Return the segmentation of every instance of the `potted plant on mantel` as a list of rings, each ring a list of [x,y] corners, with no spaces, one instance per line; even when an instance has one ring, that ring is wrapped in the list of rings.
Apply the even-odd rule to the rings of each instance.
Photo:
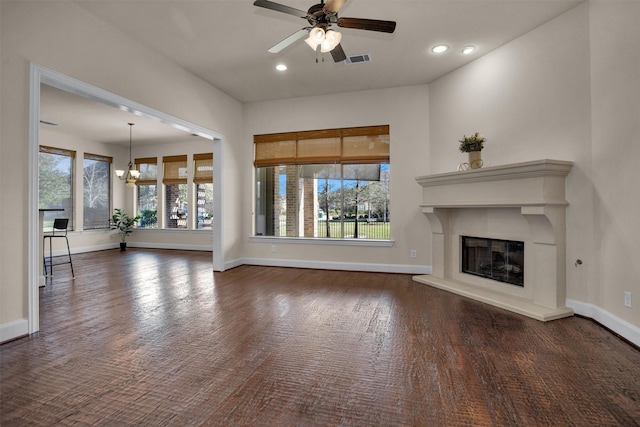
[[[134,217],[130,217],[123,209],[118,208],[114,209],[115,213],[112,217],[112,229],[117,229],[121,236],[120,247],[120,251],[126,251],[126,237],[133,232],[135,223],[141,218],[141,215],[137,215]]]
[[[483,136],[477,132],[473,135],[469,136],[464,135],[463,139],[459,140],[460,144],[459,148],[461,152],[465,152],[469,154],[469,161],[468,165],[473,169],[482,167],[483,163],[481,156],[481,150],[483,149],[485,140],[484,136]]]

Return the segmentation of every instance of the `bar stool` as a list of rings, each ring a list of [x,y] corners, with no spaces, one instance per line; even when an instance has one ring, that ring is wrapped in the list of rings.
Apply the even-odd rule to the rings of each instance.
[[[67,246],[69,261],[57,263],[54,265],[65,264],[70,264],[71,266],[72,277],[75,277],[73,267],[67,235],[67,231],[69,219],[67,218],[55,218],[52,231],[44,234],[43,239],[43,261],[45,273],[47,277],[47,264],[51,272],[50,276],[53,277],[52,247],[52,240],[55,238],[64,238]],[[44,254],[46,246],[46,239],[49,239],[49,255],[48,260]]]

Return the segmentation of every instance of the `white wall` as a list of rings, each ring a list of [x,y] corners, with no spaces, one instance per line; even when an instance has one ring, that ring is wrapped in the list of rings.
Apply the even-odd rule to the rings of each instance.
[[[2,69],[0,88],[2,95],[0,102],[0,179],[3,184],[0,188],[0,199],[13,201],[0,204],[1,237],[3,242],[12,242],[12,245],[1,245],[0,264],[2,271],[0,282],[0,328],[24,321],[27,316],[27,290],[28,248],[27,233],[29,173],[28,160],[29,62],[31,61],[155,109],[215,131],[224,136],[225,172],[223,179],[223,191],[233,194],[239,192],[241,179],[237,165],[238,157],[234,152],[242,139],[241,131],[242,107],[240,103],[116,30],[70,1],[1,1],[0,6],[1,13],[0,34]],[[224,225],[230,256],[237,257],[233,243],[240,235],[240,224],[234,221]],[[239,217],[240,200],[232,198],[224,204],[223,219]]]
[[[421,187],[416,183],[415,178],[428,172],[429,159],[428,128],[428,95],[426,86],[415,86],[381,90],[255,103],[246,105],[244,117],[244,153],[243,166],[247,179],[243,188],[245,208],[242,215],[243,235],[241,254],[247,262],[270,263],[281,265],[297,265],[304,261],[313,261],[335,268],[368,269],[373,267],[381,267],[391,271],[423,271],[430,264],[431,252],[427,221],[418,205],[421,200]],[[251,210],[254,191],[253,174],[253,135],[257,134],[386,124],[390,125],[391,238],[395,241],[394,247],[364,247],[279,243],[275,254],[270,252],[271,243],[261,243],[249,242],[249,237],[253,235],[254,218]],[[417,258],[410,258],[410,252],[414,248],[417,252]]]
[[[614,319],[608,326],[626,328],[627,324],[640,326],[640,303],[632,309],[623,307],[623,290],[631,290],[636,295],[640,294],[640,262],[633,252],[639,232],[637,214],[640,204],[634,154],[638,154],[640,84],[638,75],[640,51],[637,46],[640,35],[635,19],[640,13],[639,2],[605,2],[596,1],[582,4],[553,20],[429,85],[431,164],[433,172],[453,171],[466,158],[458,150],[458,138],[478,130],[488,138],[482,156],[487,166],[547,158],[573,161],[574,166],[566,181],[567,201],[567,297],[578,311],[607,323],[603,318]],[[636,326],[632,333],[637,339],[639,330]],[[583,265],[575,265],[579,258]]]

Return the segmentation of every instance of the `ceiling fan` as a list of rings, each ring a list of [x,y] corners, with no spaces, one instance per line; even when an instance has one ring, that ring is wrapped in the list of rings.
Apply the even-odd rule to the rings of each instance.
[[[256,0],[253,5],[299,17],[307,20],[311,26],[305,27],[268,49],[269,53],[277,53],[299,40],[308,36],[305,42],[317,52],[330,52],[335,62],[345,61],[346,56],[340,43],[342,34],[330,28],[335,23],[338,27],[390,33],[394,33],[396,22],[383,20],[338,17],[338,12],[346,0],[321,0],[321,2],[310,7],[307,12],[267,0]]]

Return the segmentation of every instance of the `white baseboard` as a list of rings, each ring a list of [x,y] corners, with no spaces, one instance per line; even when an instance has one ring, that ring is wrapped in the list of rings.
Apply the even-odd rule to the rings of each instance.
[[[161,243],[153,243],[131,242],[127,242],[127,247],[136,248],[168,249],[173,250],[182,250],[205,251],[212,252],[213,250],[211,245],[201,245],[181,244],[169,243],[165,244]],[[114,246],[114,248],[119,248],[119,243]]]
[[[4,343],[4,342],[28,335],[29,331],[28,326],[28,319],[25,318],[6,323],[0,325],[0,343]]]
[[[71,248],[71,254],[77,254],[105,250],[119,248],[119,243],[111,243],[109,244],[95,245],[91,246],[81,247],[75,247]],[[54,249],[53,252],[53,257],[66,256],[68,251],[65,249]],[[44,256],[47,257],[49,256],[48,250]]]
[[[212,252],[212,247],[205,245],[190,245],[172,244],[151,243],[127,242],[127,247],[134,248],[170,249],[179,250],[207,251]],[[105,244],[92,246],[71,248],[71,255],[76,254],[106,250],[119,248],[119,242],[115,243]],[[53,251],[53,257],[64,256],[68,255],[66,249],[58,249]]]
[[[370,263],[337,262],[325,261],[303,260],[272,259],[263,258],[241,258],[224,264],[230,268],[245,264],[252,265],[303,268],[351,271],[380,272],[394,273],[415,274],[431,274],[431,266],[415,265],[382,264]]]
[[[597,306],[583,302],[567,299],[566,301],[566,305],[574,310],[575,314],[590,318],[618,334],[635,345],[640,347],[640,328],[620,318]]]

